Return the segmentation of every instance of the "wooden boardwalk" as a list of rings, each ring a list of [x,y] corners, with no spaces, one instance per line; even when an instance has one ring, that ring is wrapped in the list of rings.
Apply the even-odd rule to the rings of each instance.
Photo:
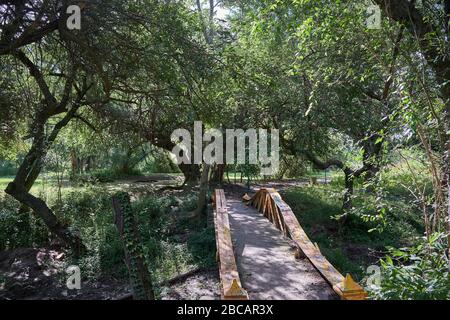
[[[295,244],[287,238],[266,218],[254,208],[246,206],[240,199],[227,199],[229,219],[237,264],[242,284],[249,294],[250,299],[269,300],[312,300],[319,299],[324,300],[339,298],[329,285],[306,259],[297,260],[294,256]]]
[[[216,234],[217,254],[221,283],[221,295],[223,299],[294,300],[325,300],[341,298],[347,300],[362,300],[367,299],[367,294],[361,286],[352,279],[350,275],[344,277],[322,254],[317,246],[313,244],[301,226],[292,210],[282,199],[275,189],[262,189],[258,191],[253,197],[246,196],[242,199],[226,197],[223,189],[216,189],[214,195],[214,217]]]

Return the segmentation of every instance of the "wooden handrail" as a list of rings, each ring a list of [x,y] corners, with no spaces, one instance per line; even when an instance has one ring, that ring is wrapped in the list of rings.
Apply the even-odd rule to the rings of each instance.
[[[220,189],[216,189],[213,197],[214,203],[214,217],[216,241],[217,253],[217,257],[219,265],[219,269],[221,284],[221,298],[225,300],[248,300],[248,294],[242,287],[235,259],[230,229],[226,200],[224,190]]]
[[[335,292],[344,300],[363,300],[367,299],[367,292],[357,283],[352,278],[349,274],[345,277],[322,255],[317,245],[312,243],[298,221],[292,210],[282,199],[279,193],[273,188],[261,189],[252,197],[244,196],[243,200],[255,207],[277,227],[285,236],[289,236],[297,245],[297,251],[296,255],[300,257],[306,257],[332,287]]]

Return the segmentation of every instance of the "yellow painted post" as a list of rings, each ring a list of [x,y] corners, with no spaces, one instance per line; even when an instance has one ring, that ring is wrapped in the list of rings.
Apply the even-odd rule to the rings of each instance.
[[[367,300],[368,298],[368,294],[359,284],[354,281],[350,274],[346,274],[348,275],[345,277],[344,281],[332,287],[340,296],[342,300]]]
[[[229,288],[224,290],[224,300],[249,300],[248,295],[246,291],[241,287],[236,279],[233,279],[230,287]]]

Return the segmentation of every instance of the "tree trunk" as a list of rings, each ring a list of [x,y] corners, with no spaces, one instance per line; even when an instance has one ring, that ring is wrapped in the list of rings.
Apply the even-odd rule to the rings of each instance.
[[[44,222],[52,233],[58,237],[68,246],[73,250],[75,255],[78,256],[86,252],[86,248],[83,244],[81,239],[76,235],[72,234],[68,227],[60,223],[52,211],[44,201],[34,196],[29,192],[34,183],[41,172],[43,159],[45,158],[49,146],[55,140],[59,130],[66,125],[73,115],[76,110],[72,110],[72,112],[68,112],[65,117],[56,124],[54,129],[47,139],[45,135],[44,125],[47,119],[46,115],[38,114],[34,125],[34,137],[32,146],[22,162],[15,177],[14,181],[8,184],[5,192],[13,197],[23,205],[31,208],[36,216],[40,217]]]
[[[447,229],[448,237],[447,235],[448,245],[448,256],[450,259],[450,185],[448,185],[447,188],[447,225]]]
[[[29,191],[42,169],[42,163],[48,151],[48,149],[57,137],[61,129],[65,127],[74,116],[81,106],[82,101],[91,86],[83,85],[82,89],[78,91],[74,100],[71,99],[71,94],[75,80],[76,66],[72,65],[70,73],[65,82],[60,101],[58,101],[47,83],[43,74],[39,67],[32,62],[22,50],[16,49],[10,53],[28,69],[30,76],[34,78],[42,96],[41,105],[36,109],[36,113],[33,118],[34,120],[30,127],[33,144],[21,164],[13,182],[9,183],[5,191],[17,200],[22,204],[32,209],[34,213],[42,219],[52,233],[57,236],[73,249],[76,256],[87,250],[79,237],[71,233],[67,226],[60,223],[54,214],[44,201],[32,195]],[[65,114],[53,127],[49,135],[46,134],[45,125],[50,118],[60,114]]]
[[[79,163],[78,158],[76,154],[76,151],[72,150],[70,154],[71,158],[71,176],[74,177],[79,173]]]
[[[167,161],[169,164],[171,172],[179,172],[180,169],[174,162],[166,152],[164,154],[165,158],[166,156]]]
[[[222,184],[223,182],[225,171],[226,164],[217,164],[214,169],[213,174],[211,180],[211,182]]]
[[[204,213],[207,202],[206,200],[208,188],[208,182],[210,167],[210,165],[204,164],[203,163],[203,167],[200,184],[200,189],[198,201],[194,216],[195,219],[202,220],[203,213]]]
[[[128,148],[126,152],[125,157],[122,162],[119,169],[120,173],[125,174],[129,174],[133,168],[132,159],[133,152],[134,148],[132,147],[130,148]]]
[[[363,154],[363,167],[366,169],[361,173],[367,186],[366,189],[367,192],[373,192],[375,180],[377,175],[380,170],[380,165],[382,158],[382,138],[379,134],[375,133],[366,139],[362,140]],[[381,139],[381,141],[377,140]]]
[[[124,161],[126,162],[123,162],[119,170],[120,170],[120,173],[125,174],[131,173],[129,172],[131,171],[128,161]]]
[[[199,165],[193,164],[183,164],[183,163],[178,165],[178,166],[184,175],[185,179],[184,184],[187,185],[195,185],[199,182],[200,176],[200,170]]]
[[[352,199],[354,192],[354,176],[352,170],[348,169],[344,169],[345,179],[345,192],[343,202],[343,210],[344,212],[348,212],[352,207],[353,206]]]
[[[31,219],[31,215],[32,213],[30,207],[22,203],[18,212],[18,220],[17,227],[19,235],[18,237],[21,243],[16,244],[19,246],[27,246],[31,245],[30,241],[32,232]],[[40,172],[40,169],[34,166],[28,175],[25,184],[25,188],[28,193],[31,189],[31,188],[35,182]]]
[[[79,237],[71,233],[67,227],[59,222],[54,214],[44,201],[30,194],[24,187],[13,182],[11,182],[5,191],[21,203],[32,209],[36,215],[38,215],[44,222],[51,232],[55,234],[74,250],[74,252],[77,256],[83,253],[87,250]]]
[[[93,168],[93,156],[88,156],[86,160],[86,170],[87,172],[91,172]]]

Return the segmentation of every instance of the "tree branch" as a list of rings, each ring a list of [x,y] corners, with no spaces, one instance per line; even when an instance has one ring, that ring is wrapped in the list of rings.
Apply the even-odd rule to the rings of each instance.
[[[87,120],[83,117],[80,115],[74,115],[74,117],[72,117],[81,121],[85,124],[92,130],[95,132],[98,132],[97,128]]]
[[[13,51],[13,55],[27,67],[31,75],[36,81],[41,91],[45,98],[47,105],[56,108],[57,103],[56,99],[50,90],[45,80],[43,75],[37,66],[20,50]]]

